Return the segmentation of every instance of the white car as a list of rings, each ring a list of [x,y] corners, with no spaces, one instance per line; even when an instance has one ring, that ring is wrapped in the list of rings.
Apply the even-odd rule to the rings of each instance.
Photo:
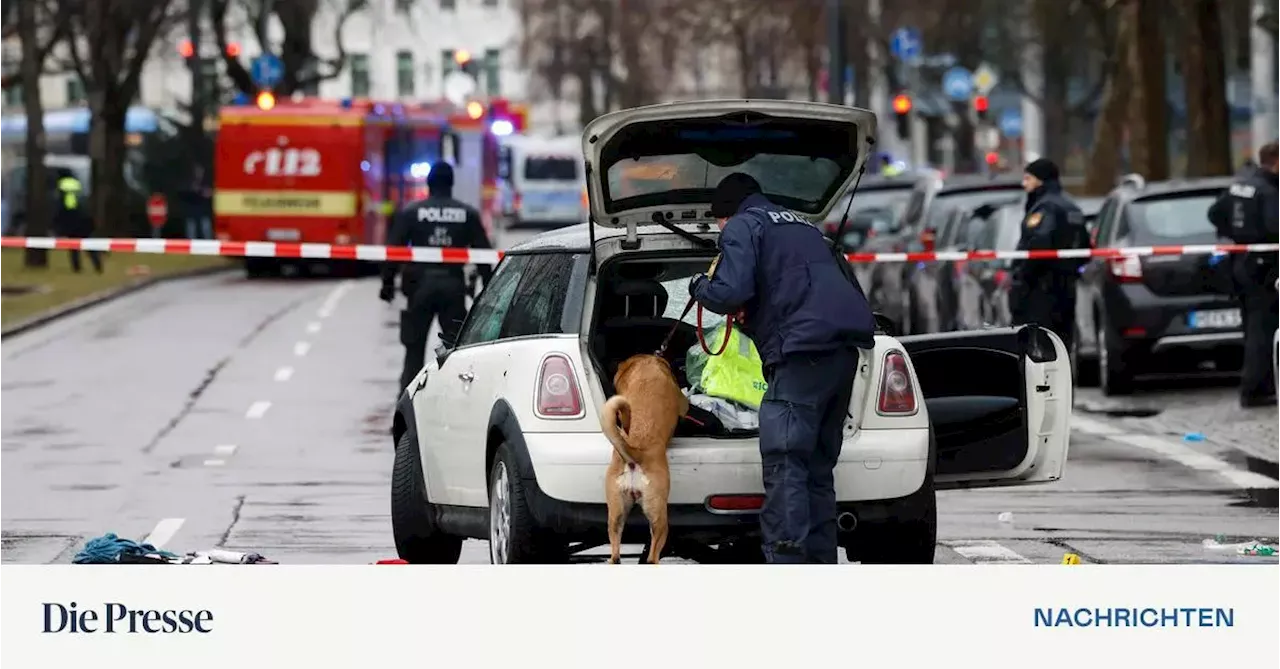
[[[412,563],[456,563],[463,538],[488,539],[493,563],[554,562],[607,543],[603,477],[613,449],[600,431],[599,408],[610,394],[615,366],[631,354],[654,351],[682,313],[691,275],[707,270],[719,229],[708,213],[710,192],[731,171],[750,171],[774,201],[820,222],[853,181],[871,148],[877,120],[869,111],[810,102],[728,100],[673,103],[625,110],[600,117],[584,129],[584,142],[592,223],[549,232],[510,250],[475,303],[452,348],[441,348],[405,390],[394,414],[395,460],[391,496],[392,523],[399,556]],[[886,324],[859,367],[835,476],[841,543],[850,559],[871,563],[931,563],[936,539],[936,490],[1034,484],[1061,479],[1066,459],[1073,388],[1066,349],[1060,339],[1042,328],[1024,327],[895,338]],[[759,560],[758,516],[763,490],[757,432],[735,433],[684,423],[670,445],[670,541],[673,553],[702,562]],[[667,164],[671,178],[665,185],[647,177],[642,188],[626,183],[624,171],[636,163]],[[684,353],[697,342],[691,317],[678,326],[670,352],[683,384]],[[647,523],[638,513],[629,521],[624,542],[647,541]]]

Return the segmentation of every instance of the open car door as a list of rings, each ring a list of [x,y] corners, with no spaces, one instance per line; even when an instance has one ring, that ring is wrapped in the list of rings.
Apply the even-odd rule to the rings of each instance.
[[[898,337],[910,356],[933,427],[937,446],[936,489],[1023,485],[1060,480],[1068,453],[1070,415],[1073,403],[1073,386],[1067,350],[1058,336],[1039,326],[1019,326],[984,330]]]

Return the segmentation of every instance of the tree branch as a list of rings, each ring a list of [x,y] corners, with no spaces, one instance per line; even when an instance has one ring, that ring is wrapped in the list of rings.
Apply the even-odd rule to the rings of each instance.
[[[333,40],[337,50],[337,55],[332,59],[316,60],[331,69],[326,73],[319,73],[319,67],[314,75],[298,80],[296,87],[301,88],[336,78],[340,75],[346,64],[347,56],[342,37],[343,30],[347,22],[354,14],[367,6],[366,0],[348,0],[346,8],[339,16],[334,27]]]

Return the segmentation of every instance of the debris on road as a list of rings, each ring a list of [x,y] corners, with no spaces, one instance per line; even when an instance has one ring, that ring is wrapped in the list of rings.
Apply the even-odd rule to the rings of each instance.
[[[1269,544],[1262,540],[1230,544],[1223,543],[1223,537],[1220,535],[1214,538],[1205,539],[1202,543],[1206,550],[1234,552],[1239,555],[1246,556],[1264,556],[1269,557],[1278,555],[1277,547]]]
[[[1202,442],[1206,440],[1206,436],[1202,433],[1198,432],[1189,432],[1183,436],[1184,441],[1193,442]]]
[[[118,537],[115,533],[108,533],[102,536],[89,540],[84,547],[73,559],[74,564],[106,564],[129,563],[162,563],[170,559],[177,558],[176,554],[160,549],[152,545]]]
[[[1014,520],[1014,516],[1012,512],[1003,512],[997,515],[998,522],[1005,524],[1012,524]]]

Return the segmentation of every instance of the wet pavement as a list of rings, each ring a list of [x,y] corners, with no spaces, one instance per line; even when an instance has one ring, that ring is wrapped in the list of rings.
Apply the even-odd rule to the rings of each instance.
[[[112,532],[182,552],[218,547],[254,551],[285,564],[367,563],[395,556],[388,513],[392,448],[388,428],[402,353],[397,338],[398,302],[389,306],[377,300],[378,280],[285,279],[249,282],[237,273],[165,283],[4,341],[2,352],[2,561],[18,563],[67,563],[88,538]],[[1277,540],[1275,468],[1235,447],[1224,435],[1241,423],[1209,398],[1232,397],[1230,388],[1189,388],[1149,395],[1163,410],[1159,421],[1078,411],[1065,480],[1039,487],[940,493],[940,563],[1059,563],[1068,551],[1089,563],[1277,562],[1205,549],[1202,541],[1222,534],[1222,541]],[[488,562],[487,546],[473,540],[464,547],[463,563]],[[1206,434],[1206,441],[1185,441],[1184,432],[1194,427]],[[1276,410],[1263,417],[1275,428]]]

